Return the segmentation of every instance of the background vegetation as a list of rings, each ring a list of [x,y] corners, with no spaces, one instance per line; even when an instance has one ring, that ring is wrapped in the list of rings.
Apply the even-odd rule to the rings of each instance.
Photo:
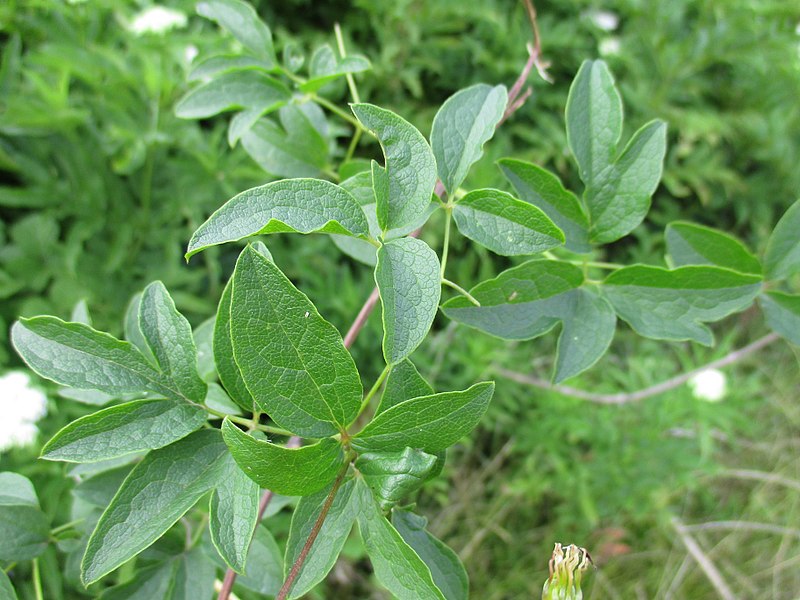
[[[587,578],[587,598],[714,598],[715,589],[684,547],[681,524],[718,523],[716,528],[689,532],[741,598],[796,598],[800,587],[800,458],[797,350],[780,341],[727,369],[730,389],[721,403],[699,401],[685,385],[639,403],[606,407],[513,382],[497,374],[502,368],[546,378],[554,352],[546,340],[510,345],[442,322],[415,360],[441,389],[458,389],[479,378],[497,378],[499,391],[481,430],[449,457],[446,480],[427,487],[418,499],[436,534],[462,553],[476,598],[535,598],[546,576],[546,562],[555,540],[587,546],[600,568]],[[145,3],[102,0],[85,3],[11,0],[0,6],[0,216],[0,370],[21,367],[7,344],[7,327],[16,316],[46,313],[67,317],[77,302],[85,299],[98,328],[119,331],[129,297],[152,279],[162,279],[195,325],[212,314],[237,252],[233,249],[209,251],[186,266],[181,258],[188,236],[214,208],[242,189],[271,179],[240,147],[227,146],[227,118],[187,122],[174,117],[173,106],[189,87],[186,78],[193,57],[232,46],[210,23],[194,15],[192,1],[169,3],[189,17],[186,24],[165,34],[137,34],[131,24]],[[555,169],[568,185],[578,183],[567,149],[562,116],[569,84],[583,58],[606,58],[622,91],[631,131],[653,116],[668,120],[670,134],[664,181],[647,222],[611,248],[609,258],[656,263],[663,254],[662,226],[679,217],[733,231],[755,248],[762,249],[769,229],[800,192],[800,8],[794,0],[711,2],[683,0],[628,0],[602,3],[574,0],[537,3],[544,56],[551,64],[552,85],[532,76],[533,96],[498,132],[469,182],[472,186],[503,185],[493,160],[510,155]],[[340,22],[348,48],[371,58],[373,70],[357,77],[362,98],[398,112],[428,134],[435,109],[453,92],[475,82],[511,84],[526,60],[530,26],[521,5],[510,0],[399,0],[395,2],[286,0],[255,3],[274,33],[278,49],[291,42],[308,51],[332,38],[333,23]],[[601,392],[633,391],[719,358],[767,331],[757,317],[745,312],[716,326],[717,348],[651,342],[618,333],[610,354],[570,386]],[[344,257],[326,238],[275,237],[266,240],[279,265],[340,330],[345,330],[373,285],[371,271]],[[37,444],[2,453],[0,469],[18,471],[33,479],[45,510],[59,522],[69,521],[71,480],[61,465],[36,461],[38,447],[63,424],[90,408],[52,395]],[[378,597],[359,562],[361,554],[356,542],[319,598]],[[475,283],[508,266],[508,260],[480,252],[460,253],[456,240],[450,264],[459,283]],[[49,551],[42,560],[47,598],[81,597],[80,585],[59,554]],[[374,317],[353,348],[358,365],[370,365],[381,333]],[[288,512],[269,518],[277,538],[288,529]],[[18,589],[32,597],[24,572],[15,572]],[[741,523],[769,524],[773,530],[753,531]],[[345,85],[326,92],[347,101]]]

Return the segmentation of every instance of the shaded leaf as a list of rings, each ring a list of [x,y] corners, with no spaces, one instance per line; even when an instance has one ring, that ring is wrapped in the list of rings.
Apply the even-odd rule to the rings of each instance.
[[[210,57],[195,65],[193,65],[187,77],[187,81],[191,82],[209,80],[220,74],[234,71],[251,70],[269,70],[271,67],[270,63],[254,57],[245,55],[219,55]]]
[[[52,437],[42,449],[41,458],[73,462],[95,462],[145,450],[160,448],[186,436],[203,426],[206,421],[206,412],[201,408],[183,401],[154,399],[131,402],[110,407],[71,422]]]
[[[453,217],[460,232],[465,236],[498,254],[508,256],[534,254],[562,245],[564,241],[564,234],[547,216],[544,212],[531,204],[518,200],[506,192],[492,189],[483,189],[470,191],[453,208]]]
[[[387,364],[396,364],[411,354],[427,335],[437,311],[441,292],[440,267],[437,255],[426,243],[415,238],[402,238],[385,243],[378,251],[378,260],[375,272],[375,280],[381,296],[383,325],[384,329],[383,352]]]
[[[800,346],[800,296],[787,294],[780,292],[773,291],[762,294],[758,299],[765,316],[767,324],[771,329],[793,344]]]
[[[429,145],[422,135],[414,126],[390,111],[368,104],[355,104],[350,106],[358,119],[365,127],[374,133],[381,143],[385,158],[387,193],[376,194],[378,223],[383,231],[405,226],[416,221],[429,205],[437,176],[435,159]]]
[[[800,272],[800,199],[789,208],[776,225],[768,241],[764,256],[764,265],[767,278],[771,280],[783,279]]]
[[[520,199],[530,203],[542,210],[564,233],[566,248],[576,253],[587,253],[592,249],[588,241],[588,219],[578,198],[571,192],[565,189],[560,179],[550,172],[536,165],[515,159],[506,158],[499,160],[498,164],[506,177],[514,187]]]
[[[360,55],[350,55],[340,58],[327,43],[314,50],[309,63],[309,79],[299,86],[302,92],[314,92],[330,82],[349,73],[361,72],[372,68],[369,60]]]
[[[291,91],[279,81],[262,72],[254,70],[241,70],[221,73],[215,78],[192,89],[183,96],[175,106],[175,114],[181,119],[201,119],[208,118],[223,112],[236,109],[244,109],[258,111],[262,114],[276,110],[291,100]]]
[[[326,577],[334,565],[349,535],[358,514],[360,505],[355,491],[357,482],[353,479],[344,482],[338,490],[316,539],[289,593],[289,598],[299,598],[308,592]],[[311,496],[303,496],[293,514],[286,549],[285,569],[287,574],[299,556],[332,488],[332,484]]]
[[[245,48],[271,65],[276,63],[271,31],[268,26],[260,19],[252,6],[246,2],[239,0],[201,0],[196,7],[197,13],[204,17],[217,22],[219,26],[231,33]]]
[[[425,518],[405,510],[393,509],[391,518],[393,525],[404,540],[420,557],[430,569],[434,582],[447,600],[466,600],[469,596],[469,584],[466,571],[457,554],[425,529],[427,522]]]
[[[464,181],[471,166],[480,159],[483,153],[483,146],[493,135],[496,127],[504,113],[508,98],[505,86],[491,86],[484,84],[477,84],[457,92],[445,101],[434,118],[430,137],[432,149],[436,159],[439,177],[448,193],[452,195]]]
[[[739,240],[728,234],[708,227],[686,222],[673,222],[668,225],[665,231],[665,237],[668,253],[675,267],[690,265],[709,265],[723,267],[744,273],[756,275],[761,275],[761,266],[758,260]]]
[[[704,323],[716,321],[746,308],[750,305],[760,289],[760,277],[738,273],[718,267],[700,266],[687,266],[673,270],[641,265],[636,265],[615,271],[603,282],[603,291],[619,316],[630,324],[640,335],[657,339],[679,340],[692,340],[708,346],[713,344],[713,333]]]
[[[429,478],[429,474],[434,468],[437,462],[437,456],[412,448],[406,448],[401,451],[387,452],[369,452],[361,454],[356,461],[355,466],[359,471],[383,510],[390,508],[421,487]]]
[[[376,410],[376,415],[399,403],[416,397],[434,395],[434,390],[420,374],[414,365],[410,360],[406,359],[393,366],[387,378],[380,404]]]
[[[50,528],[48,518],[40,509],[35,490],[31,482],[24,476],[11,472],[1,472],[0,477],[0,560],[11,562],[29,560],[38,556],[46,549],[50,535]]]
[[[206,493],[220,481],[228,451],[218,431],[204,428],[164,448],[152,451],[133,469],[108,507],[103,513],[89,541],[82,563],[82,581],[87,585],[96,581],[142,551],[162,535]]]

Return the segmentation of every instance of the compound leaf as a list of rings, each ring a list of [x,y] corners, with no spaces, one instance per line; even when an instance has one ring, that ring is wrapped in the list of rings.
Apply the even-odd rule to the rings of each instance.
[[[468,88],[458,91],[444,102],[434,118],[431,133],[431,145],[438,169],[438,175],[449,194],[454,194],[466,177],[471,166],[481,158],[484,144],[493,136],[496,127],[504,113],[508,98],[505,86],[499,85],[494,87],[484,84],[477,84]]]
[[[336,434],[354,420],[360,408],[363,390],[359,375],[338,331],[321,317],[309,299],[297,289],[275,265],[249,246],[241,253],[234,272],[231,306],[231,337],[234,356],[247,387],[258,405],[279,425],[300,436],[321,438]]]
[[[375,280],[380,293],[382,305],[382,317],[384,329],[383,352],[387,364],[396,364],[411,354],[427,335],[437,311],[441,292],[440,267],[437,255],[424,241],[409,237],[389,241],[379,249],[375,274]]]
[[[506,177],[515,189],[520,199],[541,209],[564,233],[566,249],[579,253],[587,253],[592,249],[588,241],[589,221],[580,202],[573,193],[565,189],[560,179],[550,172],[534,164],[514,159],[507,158],[499,160],[498,164]]]
[[[463,297],[455,297],[442,306],[443,313],[452,319],[500,338],[520,340],[536,338],[549,332],[561,321],[562,327],[557,350],[554,380],[560,382],[591,367],[608,349],[616,329],[616,316],[608,303],[591,290],[581,287],[584,281],[583,272],[574,265],[551,261],[533,260],[507,270],[493,279],[478,284],[470,292],[481,304],[476,306]]]
[[[75,420],[60,430],[44,446],[41,456],[46,459],[80,463],[101,461],[145,450],[161,448],[186,436],[203,426],[206,420],[206,413],[201,407],[177,400],[155,399],[135,401],[113,406]]]
[[[686,222],[673,222],[668,225],[665,231],[665,236],[668,253],[675,267],[690,265],[708,265],[728,268],[735,271],[756,275],[761,275],[761,266],[758,260],[739,240],[728,234],[708,227]]]
[[[652,338],[681,341],[692,340],[708,346],[713,344],[713,334],[704,323],[716,321],[748,307],[760,290],[761,277],[743,274],[719,267],[703,266],[687,266],[672,270],[651,266],[635,265],[615,271],[603,282],[603,292],[619,316],[641,335]]]
[[[507,256],[535,254],[562,245],[565,239],[563,233],[542,210],[531,204],[522,201],[503,191],[492,189],[482,189],[469,192],[453,208],[453,217],[460,232],[465,236],[498,254]]]
[[[436,163],[432,150],[423,136],[415,127],[394,113],[370,104],[353,104],[351,108],[358,120],[379,139],[384,153],[388,194],[376,194],[378,223],[383,231],[405,226],[416,221],[428,207],[437,177]]]
[[[326,438],[315,444],[298,448],[288,448],[253,438],[226,419],[222,426],[223,438],[235,460],[244,473],[260,486],[279,494],[291,496],[304,496],[314,493],[332,481],[336,476],[344,463],[344,454],[340,445],[334,439]]]
[[[377,415],[353,440],[353,445],[367,451],[383,452],[402,451],[407,447],[418,448],[430,453],[442,450],[454,444],[476,426],[487,409],[494,391],[494,382],[477,383],[465,391],[446,392],[415,398],[397,404]]]
[[[143,550],[160,537],[206,493],[220,482],[227,454],[227,449],[218,431],[205,429],[196,432],[166,447],[152,451],[132,470],[99,520],[90,538],[83,558],[81,580],[87,585],[98,580]]]
[[[341,187],[327,181],[314,179],[287,179],[252,188],[235,196],[209,217],[207,221],[197,229],[191,238],[186,256],[188,258],[200,251],[211,246],[238,240],[252,235],[282,232],[294,232],[303,233],[320,232],[359,236],[367,236],[369,232],[367,220],[361,208],[353,197]]]

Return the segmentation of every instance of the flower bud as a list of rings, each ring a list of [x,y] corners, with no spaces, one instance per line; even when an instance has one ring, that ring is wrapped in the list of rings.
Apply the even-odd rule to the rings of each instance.
[[[549,564],[550,575],[543,588],[542,600],[582,600],[581,582],[582,574],[592,562],[590,555],[585,549],[572,544],[565,547],[556,542]]]

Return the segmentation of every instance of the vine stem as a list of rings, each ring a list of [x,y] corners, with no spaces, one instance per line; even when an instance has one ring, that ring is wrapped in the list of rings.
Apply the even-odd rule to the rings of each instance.
[[[315,540],[319,533],[340,487],[349,468],[349,460],[340,471],[324,503],[320,513],[310,532],[309,536],[300,553],[294,563],[291,570],[277,596],[275,600],[285,600],[307,557]]]
[[[32,564],[33,573],[32,574],[34,590],[36,600],[43,600],[43,594],[40,571],[39,562],[38,557],[33,559]]]
[[[203,405],[204,410],[213,415],[222,418],[227,418],[231,421],[248,427],[250,429],[256,429],[276,435],[285,436],[293,436],[290,431],[280,428],[268,425],[262,425],[254,421],[254,420],[227,414]]]
[[[364,398],[357,414],[356,418],[361,415],[366,408],[373,397],[381,386],[391,370],[391,365],[387,364],[369,391]]]
[[[600,404],[619,405],[643,400],[681,386],[699,373],[708,369],[720,368],[736,362],[781,338],[777,334],[771,333],[742,348],[733,351],[722,358],[649,387],[630,393],[603,394],[595,393],[567,386],[555,385],[548,381],[532,377],[525,374],[500,368],[495,369],[496,373],[513,381],[542,389],[554,391],[565,395]]]
[[[378,302],[379,298],[379,292],[376,286],[366,300],[345,336],[343,340],[345,348],[351,348]],[[323,98],[313,95],[314,99],[320,104],[354,125],[357,133],[370,132],[359,122],[345,113],[339,108]],[[237,574],[233,569],[228,569],[218,596],[218,600],[229,600]],[[516,99],[513,105],[509,104],[498,126],[516,112],[531,94],[527,93]],[[258,522],[260,522],[263,515],[273,496],[272,491],[266,490],[261,499]],[[528,78],[531,68],[526,64],[515,84],[521,87]],[[442,182],[437,180],[434,192],[441,200],[445,192]],[[299,437],[293,436],[287,441],[287,447],[299,447],[301,441]],[[413,237],[419,237],[420,229],[409,235]],[[327,510],[318,520],[320,527]],[[292,568],[297,567],[298,573],[303,564],[296,564]],[[535,37],[538,41],[538,31],[534,27]],[[304,560],[308,552],[298,557]],[[306,544],[310,550],[313,540]],[[534,62],[539,62],[537,56]],[[528,4],[531,0],[525,0]]]
[[[363,132],[368,130],[354,117],[348,114],[333,103],[323,97],[312,93],[311,98],[316,102],[349,123],[358,130]]]
[[[448,257],[450,236],[452,216],[452,208],[447,207],[445,208],[446,218],[442,254],[440,276],[443,282],[445,281],[445,273]]]

